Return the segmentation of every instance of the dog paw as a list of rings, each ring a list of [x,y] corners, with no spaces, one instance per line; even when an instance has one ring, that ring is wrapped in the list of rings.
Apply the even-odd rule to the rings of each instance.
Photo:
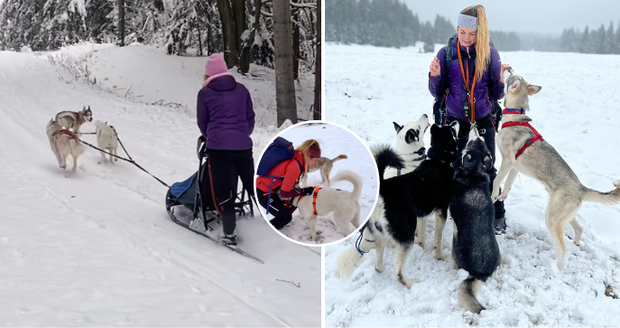
[[[415,243],[418,245],[423,249],[425,249],[425,245],[424,242],[418,241]]]
[[[375,264],[375,269],[378,273],[382,273],[385,269],[386,268],[382,265],[380,266],[376,266]]]

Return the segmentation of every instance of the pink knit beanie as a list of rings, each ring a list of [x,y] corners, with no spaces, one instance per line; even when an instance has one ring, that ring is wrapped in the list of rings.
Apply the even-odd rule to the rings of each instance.
[[[217,74],[225,73],[228,71],[226,63],[222,56],[218,53],[213,53],[206,64],[205,73],[208,76],[213,76]]]

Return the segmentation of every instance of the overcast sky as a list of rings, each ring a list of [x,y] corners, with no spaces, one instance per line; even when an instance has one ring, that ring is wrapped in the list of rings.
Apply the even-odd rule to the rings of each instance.
[[[620,0],[593,0],[589,1],[577,0],[534,0],[500,1],[495,0],[481,3],[486,8],[490,29],[494,30],[522,32],[535,31],[560,35],[563,29],[574,27],[582,32],[587,25],[590,30],[600,28],[602,23],[607,30],[611,21],[616,31],[620,20]],[[417,14],[422,23],[428,21],[433,23],[437,14],[449,19],[456,27],[456,19],[459,12],[468,6],[477,4],[481,2],[455,0],[403,0],[413,12]]]

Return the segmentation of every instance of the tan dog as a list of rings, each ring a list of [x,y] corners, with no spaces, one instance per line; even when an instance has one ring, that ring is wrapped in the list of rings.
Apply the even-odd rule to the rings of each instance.
[[[63,129],[58,123],[51,119],[46,126],[46,131],[50,144],[52,150],[56,157],[60,168],[66,169],[66,159],[70,154],[73,159],[73,166],[72,171],[76,173],[77,167],[77,158],[84,153],[84,147],[74,133],[67,129]]]
[[[321,183],[327,182],[328,187],[331,184],[329,176],[333,167],[334,162],[343,159],[347,159],[347,155],[342,154],[332,159],[330,159],[325,157],[321,157],[317,160],[317,164],[309,169],[309,173],[319,170],[321,175],[322,179]],[[302,181],[300,185],[306,187],[307,179],[308,174],[304,174]]]
[[[502,127],[497,136],[497,144],[503,159],[498,173],[493,185],[492,199],[497,200],[502,200],[506,198],[519,171],[536,179],[542,183],[551,196],[545,215],[545,222],[556,248],[556,258],[559,266],[567,253],[563,238],[563,230],[569,222],[575,231],[574,245],[579,245],[583,229],[576,220],[575,216],[583,201],[596,202],[604,204],[615,204],[620,203],[620,182],[615,182],[616,189],[603,193],[583,186],[576,175],[558,152],[533,129],[528,124],[533,120],[524,114],[529,108],[529,96],[537,93],[541,90],[540,86],[530,85],[520,76],[512,74],[512,69],[507,69],[503,76],[507,89],[505,97],[505,114],[501,122]],[[508,175],[502,194],[498,195],[500,183]],[[506,126],[507,122],[515,126]]]

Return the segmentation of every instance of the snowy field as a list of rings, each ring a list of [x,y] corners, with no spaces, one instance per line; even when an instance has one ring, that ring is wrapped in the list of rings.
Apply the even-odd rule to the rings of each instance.
[[[359,174],[363,182],[362,193],[359,200],[360,206],[360,227],[367,220],[374,206],[377,195],[378,176],[376,165],[369,149],[355,135],[339,126],[332,124],[311,124],[298,125],[283,131],[279,135],[292,142],[295,147],[300,146],[305,140],[314,139],[318,141],[321,148],[321,156],[332,159],[344,153],[349,158],[336,161],[333,166],[330,177],[334,177],[341,171],[348,170]],[[287,237],[299,243],[309,245],[334,243],[348,236],[336,226],[332,213],[326,216],[319,216],[316,225],[319,238],[317,242],[312,241],[310,229],[298,210],[293,213],[293,221],[279,231]],[[319,170],[308,174],[307,186],[314,186],[327,187],[327,182],[321,183],[322,179]],[[353,185],[346,181],[332,182],[331,187],[349,191],[353,191]],[[270,214],[266,216],[270,219],[274,217]],[[262,213],[265,214],[265,210],[261,208]]]
[[[426,230],[426,251],[416,246],[408,260],[405,271],[410,278],[418,278],[421,282],[406,290],[392,274],[397,254],[393,249],[386,250],[384,273],[374,271],[375,250],[362,258],[349,281],[342,281],[334,276],[339,255],[353,245],[356,235],[343,242],[325,248],[325,327],[422,326],[545,326],[564,327],[617,326],[620,319],[620,260],[620,205],[608,206],[584,202],[576,218],[584,228],[581,246],[577,247],[569,240],[575,235],[571,227],[566,229],[567,260],[560,269],[556,265],[554,246],[543,219],[548,197],[542,184],[520,173],[506,202],[507,234],[497,237],[504,264],[504,271],[491,277],[479,291],[478,299],[488,309],[477,315],[462,310],[456,296],[457,287],[468,274],[463,270],[456,270],[447,262],[435,260],[432,252],[434,220],[429,220]],[[585,186],[602,191],[613,190],[612,180],[620,179],[620,140],[617,136],[620,108],[616,100],[620,93],[614,81],[620,74],[620,56],[533,52],[499,52],[503,63],[511,64],[517,74],[522,75],[529,83],[542,86],[542,91],[530,98],[532,124],[565,159]],[[419,47],[392,49],[367,46],[327,44],[325,48],[325,111],[327,120],[344,125],[358,134],[370,145],[396,142],[392,121],[404,124],[425,113],[431,116],[433,99],[428,90],[428,70],[435,53],[419,53]],[[452,224],[448,223],[444,231],[443,254],[451,253]],[[430,134],[426,133],[426,146],[430,145]]]
[[[127,162],[98,165],[99,153],[89,147],[79,159],[79,170],[73,175],[58,168],[45,133],[45,125],[58,111],[79,109],[89,104],[96,120],[107,121],[115,126],[123,143],[136,162],[169,184],[186,179],[197,170],[196,143],[199,132],[195,119],[196,96],[207,58],[165,56],[160,49],[137,45],[120,48],[108,45],[87,44],[49,53],[0,53],[0,196],[3,210],[0,227],[0,326],[319,326],[321,321],[321,259],[319,250],[298,245],[282,238],[270,228],[259,214],[238,222],[239,246],[261,258],[266,264],[258,264],[175,224],[169,219],[164,206],[166,187]],[[249,78],[230,72],[252,92],[258,125],[253,134],[255,160],[276,132],[273,71],[253,66]],[[300,109],[314,98],[309,77],[299,88]],[[94,124],[86,123],[81,132],[95,131]],[[84,135],[84,141],[96,143],[94,136]],[[308,109],[299,114],[310,116]]]

